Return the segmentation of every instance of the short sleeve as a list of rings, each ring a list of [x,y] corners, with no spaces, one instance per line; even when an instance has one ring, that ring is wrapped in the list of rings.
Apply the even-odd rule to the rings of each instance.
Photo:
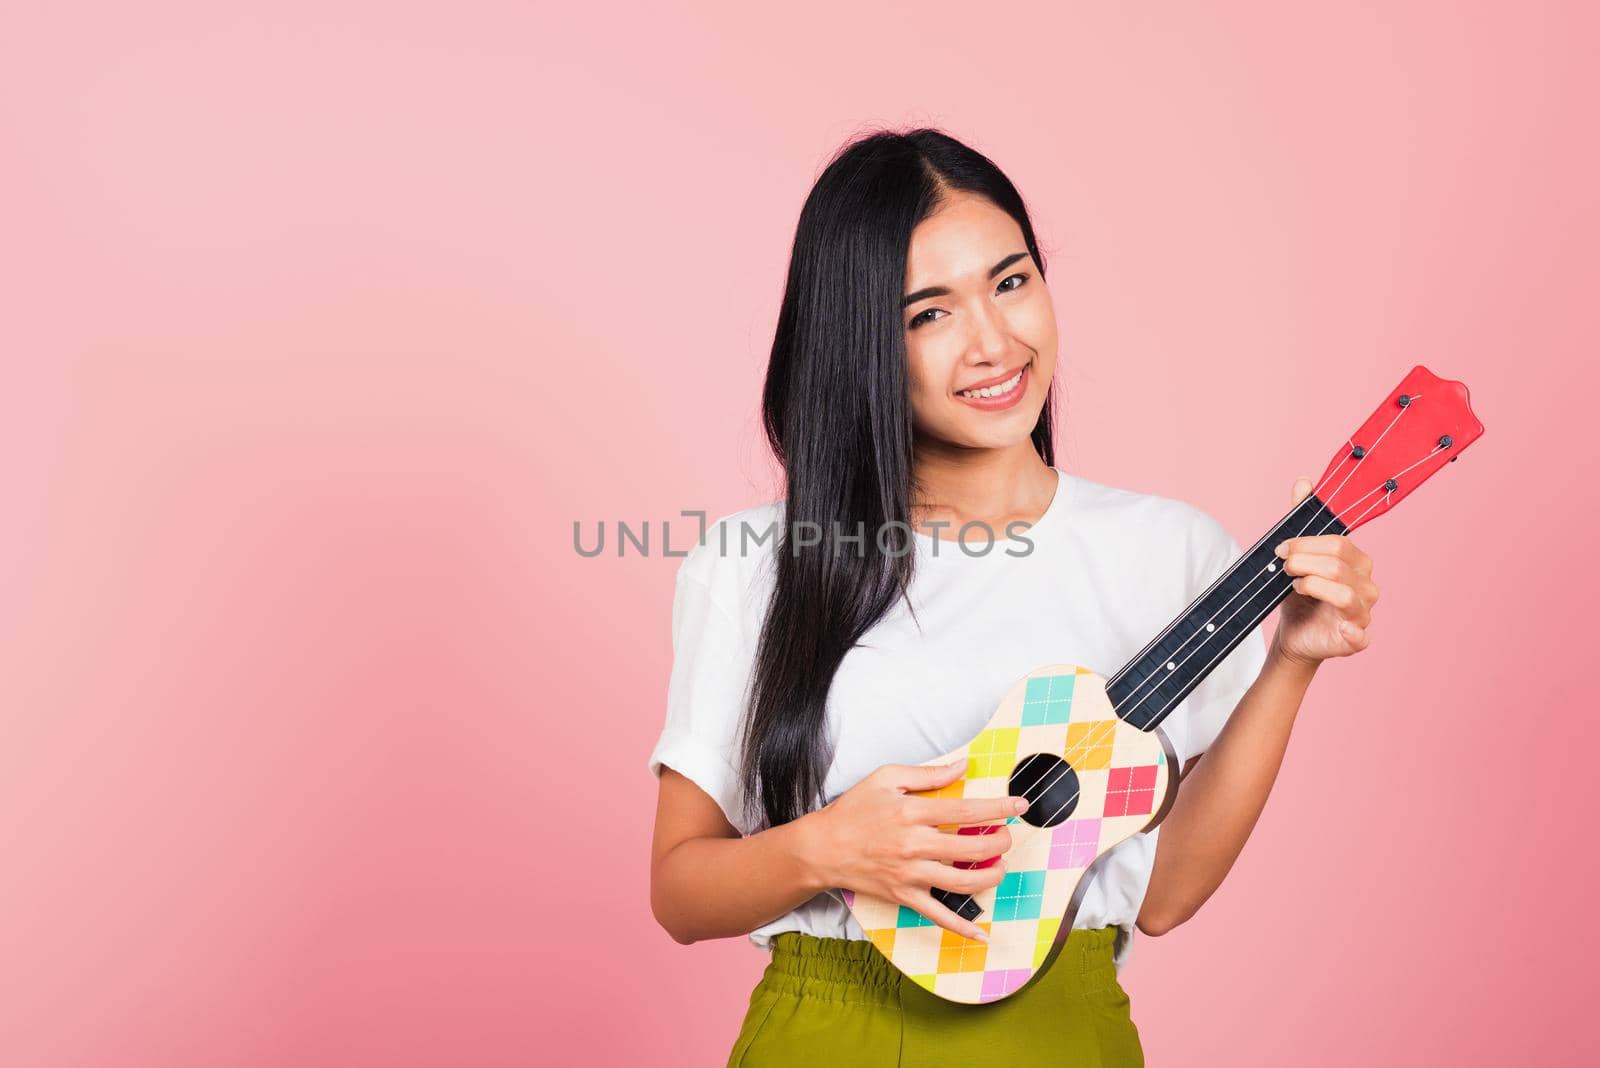
[[[1215,740],[1240,700],[1256,679],[1265,663],[1266,643],[1260,626],[1250,632],[1191,692],[1187,700],[1187,719],[1184,745],[1180,756],[1185,760],[1206,750]],[[1243,554],[1243,549],[1217,520],[1202,513],[1191,547],[1189,583],[1189,598],[1197,598]]]
[[[664,764],[690,779],[718,804],[728,821],[742,833],[750,833],[744,815],[736,745],[751,660],[745,636],[734,612],[715,597],[705,564],[716,560],[712,546],[704,543],[681,562],[676,578],[671,618],[673,658],[667,694],[665,724],[648,761],[651,774],[658,777]]]

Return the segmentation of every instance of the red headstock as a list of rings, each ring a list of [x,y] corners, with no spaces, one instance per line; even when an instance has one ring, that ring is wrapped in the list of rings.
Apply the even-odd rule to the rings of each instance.
[[[1418,364],[1350,438],[1330,464],[1313,491],[1350,531],[1386,512],[1483,434],[1484,427],[1472,412],[1467,387],[1459,381],[1443,380]]]

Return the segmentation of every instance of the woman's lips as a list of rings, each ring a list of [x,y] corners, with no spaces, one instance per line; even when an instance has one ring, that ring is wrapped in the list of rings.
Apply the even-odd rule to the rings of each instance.
[[[957,401],[985,411],[1001,411],[1015,406],[1022,398],[1029,384],[1030,364],[1024,366],[1021,372],[1022,376],[1015,387],[1005,394],[992,397],[971,397],[955,394]]]

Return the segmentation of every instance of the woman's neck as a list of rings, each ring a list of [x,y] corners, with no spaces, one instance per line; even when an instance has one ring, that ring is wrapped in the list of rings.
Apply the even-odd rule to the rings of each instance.
[[[1036,523],[1049,506],[1058,487],[1057,475],[1040,457],[1029,439],[1015,445],[1000,449],[960,449],[919,445],[914,452],[911,504],[913,525],[922,533],[940,538],[939,529],[923,530],[928,522],[944,524],[942,537],[950,540],[964,523],[983,522],[999,532],[1010,522]]]

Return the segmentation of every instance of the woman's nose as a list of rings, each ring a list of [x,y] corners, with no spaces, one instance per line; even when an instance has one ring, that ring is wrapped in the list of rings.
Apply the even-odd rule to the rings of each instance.
[[[1003,360],[1008,349],[1007,334],[1004,317],[998,308],[986,302],[973,317],[973,333],[969,341],[969,358],[978,363],[997,363]]]

